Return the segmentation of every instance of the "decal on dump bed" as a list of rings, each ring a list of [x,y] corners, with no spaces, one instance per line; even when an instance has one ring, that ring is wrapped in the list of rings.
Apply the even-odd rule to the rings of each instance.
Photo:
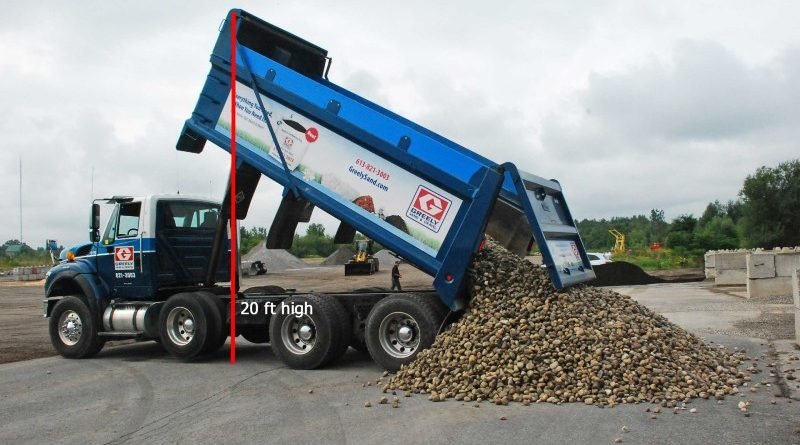
[[[134,246],[119,246],[115,247],[114,254],[114,266],[115,270],[134,270]]]
[[[324,187],[323,191],[330,196],[336,196],[356,204],[364,213],[378,217],[389,226],[402,232],[398,236],[417,241],[420,248],[435,257],[452,227],[463,201],[459,197],[294,110],[265,96],[261,95],[267,116],[264,116],[254,91],[245,84],[237,83],[236,111],[237,121],[237,143],[257,156],[282,168],[281,153],[289,170],[308,183],[314,182]],[[231,108],[229,96],[218,119],[216,131],[229,135]],[[267,118],[272,123],[277,139],[277,148],[266,125]]]
[[[449,209],[451,201],[423,186],[419,186],[415,195],[406,213],[409,218],[427,228],[435,233],[441,228],[441,224]]]

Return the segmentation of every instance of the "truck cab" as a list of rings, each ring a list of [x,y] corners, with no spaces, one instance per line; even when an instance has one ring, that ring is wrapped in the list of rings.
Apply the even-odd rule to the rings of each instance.
[[[118,197],[98,200],[110,206],[110,215],[102,231],[99,224],[100,204],[92,204],[91,243],[71,249],[64,255],[64,259],[47,274],[45,285],[44,316],[50,316],[58,303],[67,298],[77,298],[89,309],[95,324],[94,328],[103,336],[123,336],[134,333],[138,336],[156,337],[158,333],[155,326],[145,326],[144,314],[152,310],[147,322],[154,323],[159,303],[180,289],[195,289],[206,280],[211,263],[211,253],[220,222],[220,203],[203,198],[181,195],[152,195],[143,197]],[[213,282],[229,282],[228,268],[215,268]],[[226,249],[217,256],[220,262],[227,261],[229,253]],[[136,302],[134,310],[120,311],[116,306],[131,308],[131,300]],[[57,338],[70,344],[69,335]]]
[[[99,279],[111,285],[111,297],[155,299],[160,289],[177,286],[190,286],[203,282],[209,266],[210,253],[220,213],[219,203],[197,198],[175,195],[154,195],[142,198],[118,198],[113,201],[114,208],[101,237],[88,256],[94,261]],[[222,268],[218,281],[227,281],[226,269]]]

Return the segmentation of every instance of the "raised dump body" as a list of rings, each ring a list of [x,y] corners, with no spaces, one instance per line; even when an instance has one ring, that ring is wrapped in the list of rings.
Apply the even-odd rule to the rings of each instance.
[[[433,285],[443,301],[453,310],[465,307],[464,284],[473,254],[478,251],[486,233],[521,255],[529,250],[534,239],[552,276],[554,285],[559,288],[592,279],[594,274],[558,181],[545,179],[519,170],[513,164],[493,162],[326,79],[331,60],[325,50],[242,11],[234,10],[237,16],[237,72],[236,99],[237,157],[244,164],[284,186],[284,198],[269,233],[268,248],[288,248],[298,221],[307,221],[316,206],[342,221],[336,242],[351,242],[356,229],[434,277]],[[229,151],[231,120],[231,15],[222,27],[211,57],[211,69],[191,118],[187,120],[176,148],[185,151],[201,153],[207,139]]]

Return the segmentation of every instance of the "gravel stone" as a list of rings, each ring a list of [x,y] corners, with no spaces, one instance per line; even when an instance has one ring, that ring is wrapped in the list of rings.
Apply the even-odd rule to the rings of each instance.
[[[621,403],[666,402],[671,405],[694,398],[713,396],[719,400],[736,393],[746,374],[736,368],[746,357],[745,353],[712,346],[630,298],[609,290],[579,285],[560,290],[555,289],[546,270],[518,257],[489,239],[485,247],[474,259],[470,272],[472,280],[470,304],[461,318],[444,329],[429,348],[420,352],[414,361],[389,378],[387,388],[433,394],[428,400],[486,400],[502,406],[510,402],[529,403],[580,403],[611,408]]]

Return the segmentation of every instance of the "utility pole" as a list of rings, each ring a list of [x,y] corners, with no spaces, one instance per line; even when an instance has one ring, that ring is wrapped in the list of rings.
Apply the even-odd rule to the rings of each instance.
[[[22,218],[22,165],[21,154],[19,160],[19,214],[20,232],[19,240],[21,244],[23,241],[23,234],[22,227],[23,229]]]

